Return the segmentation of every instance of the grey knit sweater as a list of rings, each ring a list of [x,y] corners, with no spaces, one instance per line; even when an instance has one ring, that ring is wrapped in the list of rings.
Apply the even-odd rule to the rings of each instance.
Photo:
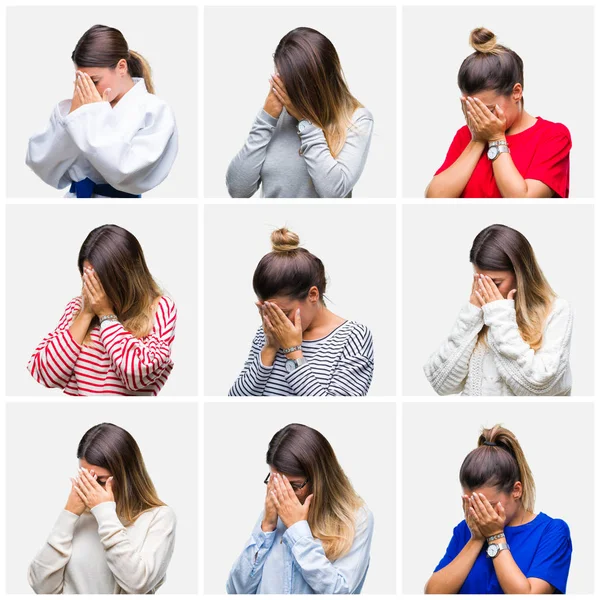
[[[283,110],[277,120],[262,109],[255,119],[246,143],[229,165],[225,179],[230,197],[249,198],[261,187],[261,197],[272,198],[282,197],[293,198],[336,198],[351,197],[353,188],[363,171],[368,153],[373,129],[373,117],[366,108],[359,108],[353,114],[353,124],[348,128],[346,143],[336,158],[332,156],[322,130],[310,124],[300,134],[297,130],[298,121]]]

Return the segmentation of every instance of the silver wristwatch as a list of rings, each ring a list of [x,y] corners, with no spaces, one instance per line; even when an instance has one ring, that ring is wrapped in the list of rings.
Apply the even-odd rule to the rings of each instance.
[[[488,144],[489,148],[487,154],[488,159],[492,161],[496,160],[501,153],[510,153],[510,150],[506,141],[507,140],[500,140],[498,141],[490,141]]]
[[[308,362],[306,358],[305,357],[301,357],[297,359],[287,359],[286,362],[286,369],[288,373],[291,373],[300,367]]]
[[[507,543],[501,543],[499,544],[489,544],[487,550],[487,556],[493,559],[503,550],[511,549]]]
[[[301,133],[307,128],[312,125],[312,122],[306,119],[303,119],[299,121],[297,126],[297,130],[299,134]]]

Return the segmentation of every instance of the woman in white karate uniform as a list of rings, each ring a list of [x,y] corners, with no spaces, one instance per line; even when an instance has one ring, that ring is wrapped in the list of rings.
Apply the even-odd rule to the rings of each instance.
[[[137,197],[160,184],[168,175],[177,154],[178,138],[174,115],[170,107],[155,95],[148,62],[140,55],[130,49],[120,30],[96,24],[86,32],[78,42],[72,55],[76,76],[73,98],[59,102],[54,109],[46,129],[30,138],[26,161],[28,166],[46,183],[58,189],[70,186],[66,197]]]

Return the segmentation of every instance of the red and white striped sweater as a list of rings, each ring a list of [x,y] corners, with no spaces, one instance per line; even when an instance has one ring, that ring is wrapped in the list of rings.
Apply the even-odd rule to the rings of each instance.
[[[158,304],[152,331],[145,338],[136,338],[117,321],[105,322],[102,327],[95,327],[90,333],[90,341],[83,345],[79,345],[68,330],[81,307],[81,297],[74,298],[67,306],[57,328],[38,345],[28,364],[28,370],[37,382],[47,387],[62,388],[66,394],[75,396],[98,395],[157,395],[165,383],[173,367],[171,356],[171,345],[175,336],[176,308],[171,299],[163,296]]]

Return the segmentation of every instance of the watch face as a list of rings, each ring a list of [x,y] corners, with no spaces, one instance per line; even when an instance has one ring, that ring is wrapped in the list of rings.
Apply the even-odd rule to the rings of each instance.
[[[498,545],[494,544],[490,544],[487,549],[487,553],[489,557],[494,558],[498,553]]]
[[[497,146],[493,146],[488,149],[487,155],[490,160],[494,160],[499,153],[499,150]]]
[[[286,370],[291,373],[291,372],[295,370],[295,364],[294,360],[286,360]]]

